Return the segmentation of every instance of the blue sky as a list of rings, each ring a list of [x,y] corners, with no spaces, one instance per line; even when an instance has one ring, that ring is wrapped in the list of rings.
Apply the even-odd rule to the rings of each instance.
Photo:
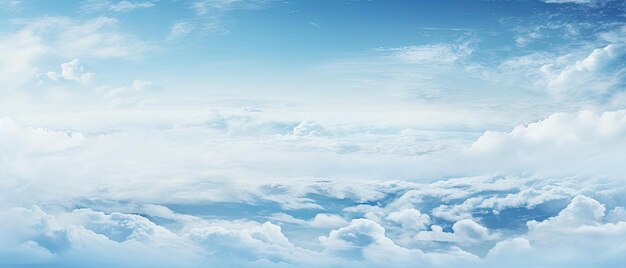
[[[623,179],[626,143],[626,3],[615,0],[433,1],[113,0],[55,1],[0,0],[0,266],[93,267],[456,267],[621,267],[626,260],[626,185]]]

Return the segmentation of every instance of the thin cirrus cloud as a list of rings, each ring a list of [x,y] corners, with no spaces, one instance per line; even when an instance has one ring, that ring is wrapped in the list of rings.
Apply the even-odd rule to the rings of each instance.
[[[80,9],[84,12],[90,13],[93,12],[109,11],[114,12],[127,12],[140,9],[145,9],[154,7],[157,3],[154,1],[119,1],[95,0],[90,0],[82,3]]]

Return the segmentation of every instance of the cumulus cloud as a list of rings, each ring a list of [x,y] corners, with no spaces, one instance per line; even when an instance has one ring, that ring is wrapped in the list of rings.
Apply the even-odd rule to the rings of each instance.
[[[186,267],[191,262],[197,262],[200,258],[192,254],[194,246],[174,236],[171,232],[148,221],[140,216],[119,214],[107,215],[86,209],[74,211],[60,215],[51,215],[36,206],[32,208],[14,208],[1,212],[3,220],[0,224],[0,229],[3,239],[0,245],[1,264],[6,265],[24,264],[29,265],[45,263],[53,265],[60,265],[64,262],[81,263],[93,265],[107,265],[132,264],[140,266],[158,265],[164,262],[176,262]],[[175,255],[160,255],[161,250],[174,251]],[[6,255],[17,250],[18,255]]]
[[[470,219],[466,219],[456,222],[452,227],[452,232],[444,232],[442,227],[437,225],[431,225],[431,231],[421,231],[413,238],[418,241],[451,242],[460,244],[461,245],[471,245],[499,239],[500,235],[492,233],[485,227],[477,223]]]
[[[567,95],[572,94],[586,96],[606,97],[617,93],[616,91],[623,91],[624,87],[623,81],[626,77],[626,68],[622,63],[624,62],[626,53],[626,46],[622,44],[610,44],[604,47],[596,49],[583,59],[560,68],[552,65],[543,65],[542,70],[547,73],[549,81],[547,87],[552,93],[560,95]]]
[[[423,214],[418,210],[411,208],[407,208],[400,210],[391,212],[387,217],[389,220],[400,224],[404,230],[418,230],[425,229],[430,222],[430,218],[427,214]]]
[[[577,196],[571,200],[571,201],[567,207],[560,211],[558,215],[541,222],[531,221],[528,224],[530,230],[537,231],[547,228],[559,228],[576,227],[586,225],[594,225],[602,220],[605,214],[605,207],[597,201],[591,198],[584,196]]]
[[[302,121],[297,126],[293,128],[293,135],[298,136],[324,136],[329,134],[329,132],[321,125],[315,122],[311,121]]]
[[[60,76],[66,80],[75,81],[81,83],[87,83],[93,78],[94,74],[90,72],[86,72],[84,66],[80,63],[79,59],[75,59],[71,61],[61,64],[61,72]],[[48,73],[48,77],[54,80],[57,80],[57,75]]]
[[[348,225],[348,221],[346,220],[342,217],[338,215],[323,213],[319,213],[321,214],[318,214],[306,224],[311,227],[314,228],[327,228],[331,229],[341,227]]]
[[[75,100],[91,110],[83,112],[71,105],[65,113],[46,113],[50,107],[37,107],[22,113],[1,107],[16,120],[0,117],[0,234],[0,266],[122,266],[145,267],[173,266],[264,267],[484,267],[521,266],[532,267],[613,266],[624,262],[626,225],[624,175],[626,144],[626,111],[557,113],[539,121],[505,129],[544,112],[527,109],[529,115],[511,118],[489,100],[474,102],[487,92],[474,90],[484,85],[489,67],[473,63],[474,58],[491,58],[471,42],[434,43],[377,49],[366,56],[327,70],[347,81],[328,90],[346,87],[377,93],[370,103],[340,103],[342,111],[364,109],[353,116],[330,112],[321,116],[319,103],[303,108],[296,102],[275,104],[254,100],[213,99],[217,82],[205,85],[208,90],[165,91],[163,101],[174,109],[149,109],[159,88],[170,82],[166,76],[154,83],[138,77],[112,79],[114,84],[78,93]],[[0,35],[0,87],[7,91],[29,88],[33,76],[59,82],[40,81],[26,98],[38,98],[38,89],[93,81],[90,69],[100,59],[134,59],[156,48],[153,43],[123,30],[119,19],[107,17],[76,19],[64,17],[41,17],[9,21],[16,32]],[[560,97],[604,101],[617,97],[624,90],[624,26],[595,36],[602,45],[585,45],[583,54],[557,46],[560,57],[543,51],[506,60],[494,72],[502,71],[506,86],[518,89],[520,80]],[[274,1],[222,0],[195,0],[180,4],[195,13],[194,18],[178,18],[161,34],[167,46],[191,34],[224,29],[225,13],[262,7]],[[166,1],[101,1],[81,2],[82,11],[115,14],[154,7]],[[443,98],[451,94],[461,100],[465,109],[417,108],[412,101]],[[516,55],[534,47],[530,43],[550,36],[544,32],[531,30],[518,35]],[[58,71],[39,70],[39,66],[66,61]],[[593,5],[601,1],[583,0],[544,1]],[[97,100],[111,105],[104,111],[90,106]],[[189,102],[207,107],[203,110],[186,109]],[[421,27],[429,31],[459,30]],[[569,110],[572,106],[560,106],[550,109]]]
[[[504,237],[469,219],[459,221],[453,224],[449,233],[437,225],[431,225],[431,231],[421,231],[413,238],[420,242],[452,243],[459,246],[443,246],[432,252],[413,246],[401,246],[389,237],[383,224],[370,219],[355,219],[319,238],[322,251],[306,249],[295,244],[288,239],[280,226],[267,222],[263,223],[243,220],[207,220],[200,217],[177,215],[167,208],[152,205],[141,209],[153,217],[157,215],[174,220],[175,225],[168,224],[173,230],[164,227],[143,216],[117,212],[105,213],[87,209],[75,209],[68,211],[46,212],[39,207],[27,208],[14,208],[0,212],[5,221],[0,222],[0,233],[3,237],[0,246],[0,254],[4,265],[47,263],[53,263],[61,258],[82,264],[129,263],[144,267],[160,263],[178,263],[185,267],[208,262],[229,265],[279,267],[286,262],[289,266],[304,267],[314,265],[330,266],[361,265],[401,267],[410,263],[439,267],[449,267],[463,263],[470,267],[495,267],[504,263],[510,263],[515,267],[550,263],[552,267],[566,267],[578,261],[586,265],[600,265],[620,260],[623,250],[621,237],[626,231],[625,222],[606,222],[604,205],[593,199],[585,196],[577,196],[557,215],[541,221],[529,220],[527,233],[515,234],[511,237]],[[459,247],[473,247],[486,242],[496,243],[482,259],[465,251]],[[554,258],[564,253],[563,248],[581,257]],[[615,246],[615,251],[601,252],[606,245]],[[602,258],[584,258],[598,253]],[[89,254],[89,258],[81,258],[78,253]],[[588,241],[584,246],[575,244],[582,241]],[[161,256],[165,252],[173,253]]]
[[[305,178],[280,172],[286,179],[269,180],[267,174],[279,174],[271,169],[281,166],[294,166],[295,174],[310,173],[312,163],[326,157],[351,163],[343,156],[330,151],[319,154],[321,141],[357,137],[346,130],[323,125],[333,136],[294,136],[294,129],[303,121],[275,122],[256,121],[267,113],[237,113],[208,111],[187,123],[173,127],[94,132],[82,135],[64,131],[16,126],[4,122],[2,135],[4,157],[2,164],[0,189],[9,193],[3,196],[3,207],[47,204],[46,217],[53,218],[59,232],[78,230],[87,237],[100,239],[98,244],[80,244],[89,248],[111,247],[110,252],[124,251],[125,247],[139,247],[144,255],[157,254],[172,247],[202,259],[223,260],[230,256],[242,266],[246,263],[293,266],[367,264],[384,266],[383,256],[394,256],[394,265],[401,267],[409,263],[446,266],[451,261],[465,260],[472,264],[488,263],[503,256],[530,254],[538,244],[536,236],[555,241],[553,226],[571,230],[617,226],[623,221],[618,203],[624,191],[615,180],[597,183],[575,178],[556,176],[476,176],[426,182],[350,180],[314,177]],[[618,112],[561,114],[508,131],[496,131],[493,137],[485,134],[464,151],[466,159],[489,159],[488,163],[493,164],[503,158],[547,151],[551,148],[575,148],[578,154],[597,155],[596,146],[610,147],[617,152],[622,141],[624,113]],[[48,240],[40,240],[24,236],[2,252],[38,254],[37,260],[48,264],[63,252],[82,252],[76,244],[60,243],[49,247],[39,241],[62,241],[69,238],[49,230]],[[31,136],[33,145],[40,138],[58,145],[9,147],[30,142]],[[494,146],[482,139],[502,140],[505,146]],[[292,154],[305,155],[314,152],[300,164]],[[591,193],[604,202],[576,196]],[[259,157],[267,154],[278,156],[278,160]],[[356,160],[370,153],[355,153]],[[420,161],[428,161],[429,156],[419,156]],[[136,82],[138,88],[147,83]],[[604,259],[616,259],[612,254]]]
[[[626,111],[618,110],[598,114],[591,111],[582,111],[576,114],[556,113],[538,122],[517,126],[511,132],[487,131],[470,146],[465,152],[475,157],[491,157],[503,165],[507,165],[510,170],[521,169],[538,171],[542,170],[559,169],[564,172],[563,166],[571,166],[573,172],[581,172],[586,169],[597,174],[614,174],[622,169],[617,159],[623,159],[623,149],[626,144],[624,137],[626,129]],[[603,168],[593,168],[597,165]]]
[[[330,232],[329,236],[324,236],[319,238],[327,253],[351,260],[360,260],[376,267],[383,265],[395,267],[401,267],[409,264],[413,265],[418,264],[434,266],[439,266],[452,265],[456,263],[471,261],[477,261],[477,257],[458,248],[452,248],[444,253],[426,253],[418,249],[411,249],[399,246],[385,235],[385,229],[379,224],[371,220],[365,219],[355,219],[347,226]]]
[[[14,208],[5,213],[5,218],[20,219],[14,215],[26,215],[24,220],[4,221],[0,226],[0,231],[13,232],[6,249],[0,250],[4,254],[17,254],[5,261],[10,264],[25,260],[19,256],[29,253],[29,263],[38,262],[47,263],[58,258],[68,258],[65,252],[90,252],[95,249],[118,255],[114,261],[130,261],[118,253],[133,247],[133,254],[147,257],[173,251],[178,252],[169,259],[154,258],[165,263],[179,262],[178,254],[186,253],[191,264],[220,260],[223,265],[253,266],[260,263],[272,267],[286,263],[290,266],[326,266],[355,264],[398,267],[418,263],[430,266],[450,267],[459,263],[477,267],[503,263],[508,259],[520,258],[531,259],[538,255],[540,263],[548,261],[557,267],[568,264],[541,254],[543,247],[556,248],[561,235],[584,232],[589,228],[607,231],[610,235],[620,235],[610,229],[624,224],[617,218],[605,219],[605,205],[584,195],[572,198],[569,205],[555,215],[544,220],[532,220],[528,222],[528,233],[522,229],[509,229],[503,233],[492,230],[472,219],[458,220],[446,231],[441,225],[433,224],[428,231],[421,228],[433,221],[446,224],[439,219],[413,209],[405,209],[392,205],[380,207],[383,216],[364,218],[354,218],[349,222],[343,218],[349,215],[340,216],[341,210],[332,210],[327,213],[320,213],[308,220],[302,220],[286,214],[276,214],[272,216],[280,225],[246,220],[237,215],[235,220],[219,220],[178,213],[163,205],[108,205],[101,207],[115,211],[106,213],[88,209],[61,210],[51,214],[36,207],[32,209]],[[453,187],[476,185],[478,194],[489,189],[505,190],[510,183],[497,180],[482,182],[471,178],[423,185],[406,185],[394,191],[405,192],[407,187],[418,190],[423,188],[432,193],[447,192],[457,199],[464,199],[463,190]],[[297,224],[308,230],[336,228],[317,240],[322,250],[307,249],[314,241],[291,240],[280,224]],[[340,184],[329,184],[327,189],[335,189],[336,193],[316,190],[318,194],[345,196]],[[78,259],[77,263],[97,263],[106,258],[106,254],[93,254],[90,259]],[[465,251],[494,246],[483,258]],[[41,222],[45,218],[46,228],[42,229],[29,227]],[[604,260],[615,260],[616,255],[608,254]],[[376,209],[368,208],[361,211],[378,213]],[[425,197],[421,202],[413,205],[421,206],[429,199]],[[410,237],[414,242],[403,241],[402,237]],[[140,260],[138,266],[151,265]],[[377,188],[380,192],[386,184],[382,183]],[[307,187],[318,188],[314,182]],[[259,208],[272,209],[259,204]],[[322,203],[324,198],[315,198]],[[124,213],[115,210],[129,210]],[[489,215],[483,212],[480,217]]]
[[[528,265],[538,265],[547,263],[555,267],[587,267],[592,266],[611,267],[615,264],[623,261],[625,248],[621,238],[626,232],[626,222],[609,223],[604,219],[605,206],[596,200],[585,196],[577,196],[571,200],[568,206],[555,216],[542,221],[531,221],[527,223],[528,233],[524,236],[500,242],[488,253],[487,260],[493,263],[513,263],[515,267],[524,267]]]
[[[320,237],[320,242],[325,246],[326,250],[345,257],[361,259],[362,258],[381,261],[379,257],[388,254],[391,256],[409,256],[412,254],[421,255],[422,251],[412,251],[398,246],[390,239],[385,236],[385,229],[376,222],[366,219],[356,219],[351,222],[349,226],[343,227],[339,229],[331,231],[329,235],[325,237]]]
[[[312,252],[295,246],[282,234],[281,227],[268,222],[261,224],[253,224],[248,227],[235,225],[231,227],[217,226],[194,228],[188,231],[187,235],[191,240],[200,244],[215,255],[224,256],[233,256],[245,260],[251,260],[266,259],[271,261],[296,263],[304,261],[309,257],[305,254],[315,254]]]

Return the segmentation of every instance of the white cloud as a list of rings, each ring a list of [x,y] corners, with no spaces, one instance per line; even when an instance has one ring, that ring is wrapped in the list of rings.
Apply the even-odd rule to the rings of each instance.
[[[22,30],[15,33],[1,35],[0,42],[0,84],[3,90],[11,89],[19,86],[27,82],[34,77],[38,69],[34,66],[37,59],[49,52],[49,47],[43,42],[41,37],[28,30]]]
[[[162,243],[169,240],[174,241],[178,239],[175,235],[165,228],[157,225],[142,216],[119,213],[116,212],[109,214],[94,211],[90,209],[74,209],[71,213],[59,216],[67,223],[79,225],[97,234],[101,234],[114,241],[121,242],[129,240],[137,241],[145,243],[153,243],[155,242]]]
[[[318,214],[306,224],[311,227],[314,228],[328,228],[330,229],[342,227],[346,225],[348,225],[348,221],[346,220],[342,217],[337,215],[324,213],[319,213],[321,214]]]
[[[623,208],[625,207],[616,207],[610,211],[609,212],[606,217],[608,222],[615,222],[626,221],[626,210]]]
[[[511,257],[510,255],[522,254],[526,253],[532,249],[528,240],[520,237],[517,237],[510,240],[504,240],[497,243],[494,247],[490,249],[486,257],[489,259],[497,259],[504,260]]]
[[[509,131],[503,130],[521,120],[503,115],[496,125],[492,110],[483,117],[465,114],[495,104],[458,98],[472,107],[440,111],[399,105],[395,95],[378,91],[404,90],[433,98],[467,86],[469,94],[484,94],[472,82],[480,77],[470,62],[477,52],[472,44],[434,44],[381,49],[373,56],[350,66],[365,71],[358,77],[338,73],[351,86],[370,89],[377,94],[369,105],[339,101],[342,111],[362,109],[357,115],[346,116],[316,103],[307,108],[293,103],[269,104],[256,99],[229,110],[230,99],[213,101],[186,95],[169,94],[163,99],[168,107],[185,108],[188,101],[207,107],[203,112],[191,109],[139,109],[163,83],[136,79],[78,94],[93,95],[114,106],[104,112],[77,98],[89,111],[67,107],[70,113],[45,113],[49,107],[35,107],[33,113],[8,112],[24,127],[4,117],[0,119],[0,266],[26,265],[141,266],[227,266],[380,267],[485,265],[520,256],[550,267],[568,266],[572,261],[558,258],[595,259],[601,264],[622,263],[624,254],[624,191],[623,178],[626,146],[626,111],[559,113]],[[84,20],[61,17],[48,17],[15,21],[18,31],[0,38],[0,87],[11,89],[27,84],[33,76],[86,83],[94,76],[80,63],[106,58],[135,58],[155,48],[151,43],[123,31],[117,18],[100,18]],[[500,67],[515,73],[534,68],[537,73],[516,76],[509,83],[527,80],[564,95],[613,95],[624,76],[622,62],[625,54],[620,30],[598,36],[611,44],[582,56],[572,53],[556,59],[539,53],[505,62]],[[192,2],[198,18],[172,23],[167,41],[208,29],[221,28],[225,12],[259,7],[270,1],[221,0]],[[156,1],[104,1],[100,11],[122,12],[152,7]],[[76,59],[61,65],[61,71],[43,72],[36,67],[60,59]],[[472,143],[484,128],[494,125],[499,130],[486,132]],[[541,36],[529,33],[519,46]],[[477,174],[488,175],[440,180],[436,179]],[[202,92],[214,93],[211,83]],[[241,111],[242,106],[260,107]]]
[[[400,224],[405,232],[409,230],[421,230],[426,228],[430,222],[430,218],[427,214],[423,214],[418,210],[411,208],[405,208],[405,209],[394,211],[388,214],[387,217],[389,220]]]
[[[351,222],[349,226],[344,227],[331,231],[327,237],[320,237],[320,241],[325,247],[327,251],[349,258],[363,258],[378,262],[383,261],[378,258],[384,255],[398,257],[409,257],[414,254],[419,256],[424,253],[418,250],[413,251],[396,245],[393,241],[385,236],[385,229],[376,222],[366,219],[356,219]]]
[[[24,3],[20,0],[0,0],[0,11],[18,11],[22,9],[22,4]]]
[[[40,17],[33,19],[11,21],[16,25],[21,28],[12,33],[0,35],[0,67],[0,84],[3,90],[12,90],[31,83],[37,75],[46,75],[50,77],[56,77],[53,73],[41,74],[38,68],[45,56],[53,55],[57,57],[70,58],[136,58],[156,48],[153,44],[138,39],[117,29],[118,20],[102,17],[85,21],[74,20],[66,17]],[[83,81],[87,81],[90,75],[86,74],[81,78],[70,75],[69,77]]]
[[[521,237],[501,242],[491,249],[486,260],[493,264],[511,263],[515,267],[524,267],[548,264],[552,267],[610,267],[614,264],[623,262],[626,251],[622,238],[626,233],[626,222],[606,223],[604,216],[605,206],[594,199],[584,196],[578,196],[573,198],[569,205],[558,214],[543,221],[528,221],[528,234]]]
[[[118,2],[118,3],[111,5],[109,9],[113,11],[124,12],[136,9],[145,8],[149,8],[154,6],[156,5],[152,2],[146,1],[148,2],[138,2],[122,1]]]
[[[577,227],[585,225],[594,225],[602,220],[605,214],[605,206],[593,199],[585,196],[577,196],[571,200],[571,201],[567,207],[560,211],[558,215],[541,222],[531,221],[528,224],[529,229],[533,231],[538,231],[544,229],[558,228]]]
[[[86,139],[84,135],[80,133],[65,132],[50,130],[43,128],[39,128],[23,127],[10,119],[0,117],[0,146],[1,150],[0,155],[6,157],[20,153],[48,153],[61,151],[81,145]]]
[[[311,121],[305,121],[307,120],[300,122],[297,126],[293,128],[293,132],[292,130],[293,135],[302,137],[309,136],[325,136],[329,134],[330,134],[323,126],[315,122]]]
[[[266,113],[250,113],[237,109],[237,113],[207,111],[188,123],[170,127],[142,129],[92,130],[80,143],[43,150],[20,149],[2,150],[8,153],[2,164],[0,189],[10,194],[2,196],[3,205],[51,204],[70,208],[70,214],[55,213],[56,220],[75,227],[60,230],[79,228],[97,237],[106,237],[106,243],[143,243],[152,249],[159,244],[164,246],[191,245],[194,251],[216,259],[224,259],[230,251],[236,260],[310,266],[314,264],[381,263],[382,256],[394,256],[395,266],[411,263],[437,264],[443,260],[480,260],[466,251],[481,255],[502,239],[501,252],[492,256],[506,256],[508,248],[526,248],[520,236],[533,248],[537,242],[522,229],[498,226],[488,220],[519,211],[515,219],[505,220],[525,224],[524,215],[541,222],[558,222],[538,220],[551,216],[575,219],[564,221],[590,226],[616,224],[621,221],[619,209],[608,206],[612,218],[595,216],[581,203],[597,209],[593,202],[571,201],[578,209],[563,210],[559,216],[552,210],[535,217],[529,210],[552,200],[565,201],[578,194],[591,192],[608,199],[622,195],[618,182],[607,181],[601,184],[557,176],[546,179],[539,176],[478,176],[422,183],[402,181],[379,181],[308,178],[296,177],[304,171],[311,175],[311,166],[326,158],[351,163],[352,159],[321,151],[318,140],[348,139],[361,142],[351,131],[372,131],[324,125],[333,135],[294,139],[293,129],[301,120],[285,122],[263,121]],[[593,155],[598,153],[588,148],[607,146],[618,152],[626,126],[623,111],[602,113],[559,114],[510,132],[498,132],[497,139],[504,139],[508,149],[534,155],[558,145],[561,138],[567,136],[565,148],[575,148],[577,153]],[[484,136],[465,152],[468,158],[488,163],[482,167],[492,169],[509,151],[479,143]],[[41,245],[20,241],[24,248],[36,248],[42,262],[56,254]],[[211,211],[225,203],[236,207],[227,211],[233,221],[207,220],[225,212]],[[71,140],[74,134],[46,129],[59,141]],[[280,165],[294,167],[294,175],[274,171]],[[389,134],[370,134],[380,147]],[[312,239],[329,228],[337,228],[319,241]],[[276,222],[283,226],[251,222],[251,218]],[[355,159],[370,157],[369,153],[355,153]],[[283,176],[270,181],[265,174],[279,174]],[[74,207],[91,207],[90,210],[71,210]],[[137,81],[136,88],[151,84]],[[430,156],[419,156],[420,161],[429,161]],[[20,144],[7,138],[9,144]],[[308,155],[304,160],[294,156]],[[465,161],[454,161],[460,167]],[[72,245],[68,251],[77,252]],[[334,172],[342,169],[335,165]]]
[[[170,28],[170,32],[167,37],[166,39],[169,40],[173,40],[185,37],[186,36],[190,33],[192,32],[195,27],[195,25],[189,22],[175,22]]]
[[[86,72],[84,66],[80,63],[79,59],[75,59],[71,61],[61,64],[61,77],[67,80],[75,81],[81,83],[87,83],[93,78],[94,74],[90,72]]]
[[[473,245],[500,239],[500,235],[491,232],[485,227],[470,219],[464,219],[453,224],[452,229],[453,232],[444,232],[441,226],[433,225],[431,227],[431,231],[421,231],[415,235],[414,239],[418,241],[437,242],[450,242],[457,243],[461,245]]]
[[[585,4],[595,4],[605,2],[602,0],[541,0],[542,2],[549,3],[556,3],[561,4],[566,3]]]
[[[524,125],[517,126],[511,132],[487,131],[472,144],[466,151],[467,156],[476,158],[476,162],[490,159],[497,162],[502,169],[510,171],[517,171],[522,170],[540,172],[565,172],[561,174],[611,174],[616,175],[624,170],[618,159],[624,159],[623,151],[626,146],[626,140],[623,135],[626,131],[626,111],[618,110],[598,114],[591,111],[582,111],[577,114],[568,114],[562,113],[554,114],[541,121]]]
[[[199,0],[192,3],[191,4],[192,9],[199,15],[204,15],[213,12],[221,12],[230,10],[235,9],[256,9],[265,5],[270,1],[264,0]]]
[[[369,265],[376,267],[382,266],[403,267],[407,265],[442,266],[452,266],[457,265],[462,262],[471,263],[479,259],[476,256],[455,247],[450,249],[444,253],[426,253],[418,249],[410,249],[399,246],[385,235],[385,229],[379,224],[371,220],[365,219],[355,219],[349,225],[330,232],[328,236],[319,237],[320,241],[325,248],[325,252],[335,256],[339,256],[348,260],[355,260],[364,261]]]
[[[99,94],[106,100],[111,104],[115,106],[142,106],[150,103],[151,99],[149,99],[149,93],[157,88],[155,84],[151,82],[142,80],[135,80],[128,86],[118,87],[114,88],[104,87],[98,88],[94,91]]]
[[[333,229],[341,227],[348,225],[348,221],[344,218],[338,215],[325,213],[320,213],[315,215],[312,219],[306,220],[299,219],[285,213],[274,213],[270,218],[274,221],[282,223],[286,223],[299,225],[317,229]]]
[[[413,46],[393,48],[383,48],[377,49],[378,51],[391,52],[393,57],[398,60],[405,63],[425,65],[440,64],[453,64],[463,60],[470,56],[472,54],[473,50],[470,43],[465,43],[456,45],[448,44],[436,44],[417,46]]]
[[[622,26],[612,30],[600,33],[599,36],[601,39],[607,42],[614,44],[622,44],[626,43],[626,25],[622,25]]]
[[[214,34],[225,34],[229,33],[225,17],[230,13],[237,10],[254,10],[263,8],[274,1],[267,0],[195,0],[190,3],[190,8],[194,11],[197,16],[198,26],[197,24],[198,33],[203,34],[211,33]]]
[[[102,0],[89,0],[81,4],[81,10],[87,12],[111,11],[116,12],[126,12],[138,9],[150,8],[156,6],[155,1],[127,1],[127,0],[112,2],[114,1]]]
[[[623,91],[623,81],[626,77],[626,67],[619,63],[624,61],[626,53],[626,46],[622,44],[610,44],[604,47],[596,49],[583,59],[570,64],[562,68],[555,67],[552,65],[546,65],[541,68],[548,74],[548,89],[553,93],[559,95],[592,96],[601,97],[614,94],[618,91]]]
[[[201,258],[193,252],[196,247],[144,218],[136,215],[114,214],[108,215],[87,209],[77,210],[57,215],[49,214],[36,206],[31,209],[23,208],[14,208],[0,212],[0,216],[4,219],[0,224],[0,233],[3,239],[0,245],[0,265],[31,264],[68,262],[95,265],[116,265],[121,264],[146,267],[167,262],[176,262],[186,267],[192,262],[197,263]],[[4,255],[10,252],[16,252],[22,255]],[[162,255],[163,251],[169,252],[173,255]]]
[[[250,223],[245,225],[237,224],[230,226],[214,226],[193,228],[187,231],[186,236],[193,241],[200,244],[215,256],[235,256],[240,260],[249,260],[253,261],[263,259],[278,262],[298,263],[307,261],[315,253],[295,246],[282,234],[281,227],[268,222],[262,224]]]
[[[118,29],[118,20],[113,18],[103,17],[99,17],[94,19],[83,21],[76,20],[65,17],[41,17],[33,19],[18,21],[19,24],[24,25],[22,32],[41,38],[50,49],[47,52],[62,56],[71,57],[116,58],[129,58],[138,57],[148,51],[152,50],[156,47],[148,42],[139,39]]]

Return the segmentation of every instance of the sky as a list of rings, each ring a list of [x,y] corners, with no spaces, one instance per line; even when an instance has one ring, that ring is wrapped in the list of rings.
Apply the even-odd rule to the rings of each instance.
[[[80,1],[0,0],[0,267],[562,267],[622,267],[626,261],[626,53],[626,2],[619,0],[507,0],[425,1],[339,0],[299,1],[249,0],[90,0]]]

